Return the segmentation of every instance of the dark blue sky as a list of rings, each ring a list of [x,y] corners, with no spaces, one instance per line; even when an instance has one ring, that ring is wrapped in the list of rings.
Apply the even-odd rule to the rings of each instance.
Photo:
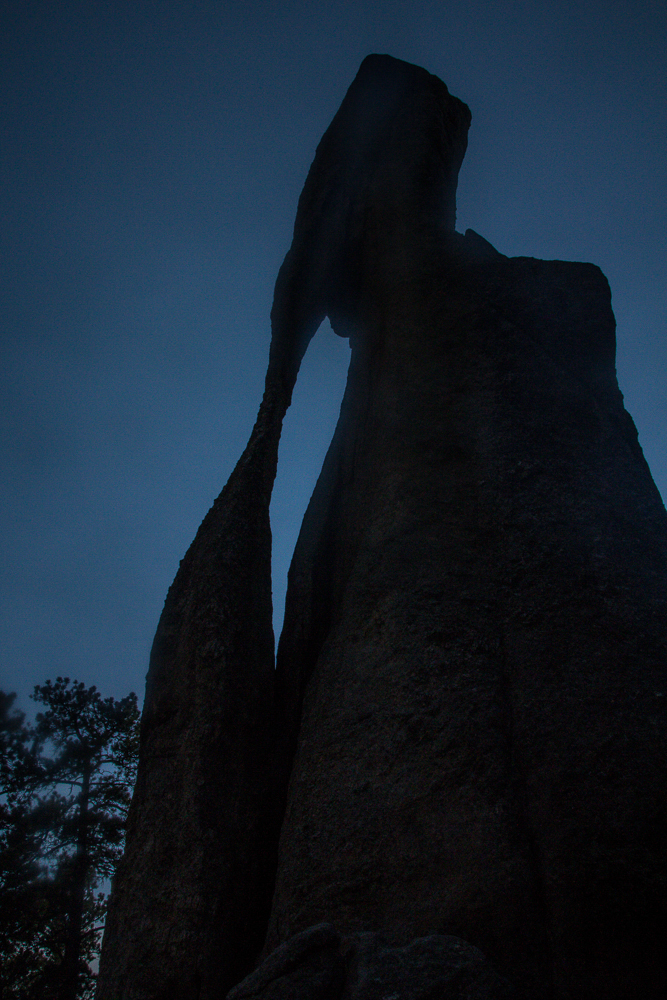
[[[618,328],[618,378],[657,484],[667,497],[667,183],[667,8],[663,2],[480,2],[304,2],[32,3],[27,0],[2,7],[1,223],[2,519],[0,687],[18,691],[23,708],[33,684],[65,672],[116,696],[143,689],[149,649],[167,588],[196,529],[245,446],[261,396],[269,339],[269,310],[277,270],[290,242],[297,199],[318,142],[366,53],[383,51],[425,66],[471,107],[473,120],[459,187],[458,229],[474,228],[507,254],[594,261],[610,280]],[[348,358],[348,346],[323,327],[310,349],[287,421],[273,506],[275,602],[280,607],[291,548],[337,416]]]

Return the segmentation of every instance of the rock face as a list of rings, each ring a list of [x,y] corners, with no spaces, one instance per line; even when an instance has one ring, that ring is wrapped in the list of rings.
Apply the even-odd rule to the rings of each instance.
[[[379,201],[374,215],[429,217],[435,212],[453,229],[457,176],[466,145],[469,111],[439,80],[422,69],[387,57],[366,58],[340,109],[321,142],[299,203],[293,242],[277,278],[272,315],[272,339],[264,398],[248,445],[230,479],[204,521],[169,592],[153,646],[144,707],[139,774],[130,815],[126,852],[115,879],[105,933],[97,1000],[145,1000],[217,997],[250,969],[264,938],[271,898],[284,786],[275,791],[274,645],[272,627],[269,506],[282,423],[305,348],[327,312],[344,318],[352,297],[367,215]],[[404,142],[413,146],[409,159],[401,155]],[[279,780],[287,782],[284,760]],[[446,127],[423,129],[435,121]]]
[[[667,518],[615,380],[615,323],[606,279],[594,265],[504,257],[475,233],[454,233],[456,177],[465,149],[469,112],[438,80],[419,68],[377,55],[366,60],[320,145],[299,203],[294,240],[277,280],[267,390],[249,446],[189,551],[166,602],[149,672],[140,769],[125,858],[114,889],[101,966],[99,1000],[217,999],[252,969],[264,939],[262,964],[229,997],[322,998],[530,997],[539,1000],[657,998],[667,996],[667,815]],[[282,419],[306,344],[324,315],[352,344],[351,366],[340,421],[304,521],[290,572],[285,623],[273,677],[268,509]]]
[[[282,834],[268,947],[325,918],[346,933],[378,928],[401,936],[452,933],[478,946],[507,976],[548,996],[633,996],[640,970],[646,996],[661,996],[667,983],[657,926],[664,928],[665,656],[667,524],[614,378],[614,322],[606,282],[592,265],[477,256],[474,242],[452,235],[422,255],[399,255],[368,266],[382,313],[356,340],[339,427],[305,520],[291,570],[285,626],[278,653],[279,692],[299,723]]]
[[[517,1000],[516,990],[493,970],[480,951],[460,939],[435,934],[415,940],[404,946],[390,945],[379,933],[362,933],[342,938],[331,925],[322,924],[302,932],[280,947],[252,974],[229,993],[228,1000],[363,1000],[387,1000],[391,997],[409,1000]]]

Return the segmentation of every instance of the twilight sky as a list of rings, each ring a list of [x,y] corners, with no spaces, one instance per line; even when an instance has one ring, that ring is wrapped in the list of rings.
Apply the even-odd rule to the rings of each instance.
[[[458,189],[458,229],[474,228],[505,254],[595,262],[609,278],[617,322],[619,382],[659,489],[667,498],[667,56],[667,7],[662,0],[555,0],[315,2],[311,0],[37,3],[25,0],[3,4],[0,61],[3,111],[0,120],[0,342],[3,559],[0,563],[0,688],[17,691],[24,710],[33,685],[66,673],[119,698],[134,688],[141,699],[151,642],[169,583],[200,522],[243,451],[260,401],[269,345],[269,314],[275,277],[289,244],[298,196],[317,145],[366,54],[383,51],[426,67],[471,107],[473,120]],[[290,553],[337,417],[350,350],[324,323],[306,358],[285,427],[272,511],[276,618],[280,619]]]

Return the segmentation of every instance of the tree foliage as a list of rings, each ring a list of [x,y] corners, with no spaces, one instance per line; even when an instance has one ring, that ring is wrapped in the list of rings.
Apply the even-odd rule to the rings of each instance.
[[[97,957],[106,902],[105,892],[100,891],[112,876],[123,847],[126,818],[135,777],[138,752],[139,713],[134,693],[118,702],[79,682],[60,677],[35,688],[33,699],[46,710],[39,712],[33,725],[27,725],[23,713],[12,711],[14,696],[0,693],[0,954],[2,958],[0,997],[25,1000],[86,1000],[94,995],[94,961]]]

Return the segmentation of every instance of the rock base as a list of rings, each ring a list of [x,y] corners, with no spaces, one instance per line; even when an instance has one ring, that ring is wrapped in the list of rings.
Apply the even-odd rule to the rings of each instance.
[[[397,945],[379,933],[362,933],[341,937],[332,925],[324,923],[312,927],[293,937],[275,950],[256,970],[229,993],[227,1000],[519,1000],[519,993],[491,967],[480,950],[457,937],[435,934],[415,939],[406,945]]]

